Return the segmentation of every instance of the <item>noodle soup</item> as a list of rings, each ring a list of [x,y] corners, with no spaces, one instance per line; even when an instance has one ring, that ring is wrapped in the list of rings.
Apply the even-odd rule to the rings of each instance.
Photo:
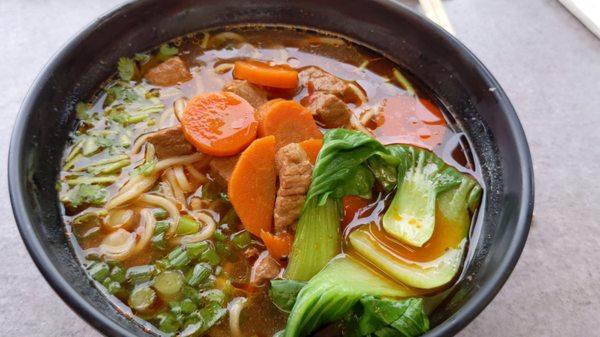
[[[116,308],[157,334],[188,336],[307,336],[322,330],[335,335],[364,336],[378,335],[419,336],[430,329],[427,314],[435,306],[426,304],[454,283],[463,265],[472,221],[483,192],[474,174],[472,159],[436,103],[414,84],[393,62],[372,51],[339,38],[301,30],[257,27],[195,33],[171,41],[148,52],[124,56],[119,61],[116,74],[92,99],[80,102],[76,108],[78,123],[65,154],[58,188],[68,232],[91,279],[114,301]]]

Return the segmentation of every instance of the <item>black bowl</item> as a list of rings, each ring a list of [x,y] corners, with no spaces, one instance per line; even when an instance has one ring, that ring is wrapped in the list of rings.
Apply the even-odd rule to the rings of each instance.
[[[517,262],[527,237],[533,208],[533,174],[530,154],[524,133],[512,106],[502,89],[482,64],[457,40],[430,22],[394,1],[342,0],[323,1],[313,0],[278,1],[274,0],[187,0],[173,1],[146,0],[124,5],[99,19],[74,38],[46,67],[36,80],[23,104],[12,135],[9,159],[9,184],[13,210],[22,237],[33,259],[44,276],[57,293],[84,319],[103,333],[113,336],[149,335],[139,325],[119,314],[107,299],[91,283],[77,261],[65,235],[55,188],[61,155],[74,120],[73,106],[79,99],[90,97],[104,80],[113,73],[119,56],[145,50],[177,36],[207,28],[246,23],[283,24],[316,28],[341,34],[381,52],[397,62],[423,83],[446,108],[466,135],[481,170],[486,190],[482,212],[482,221],[476,233],[469,253],[470,261],[460,281],[449,296],[430,317],[434,327],[427,336],[443,336],[455,334],[477,316],[499,291]]]

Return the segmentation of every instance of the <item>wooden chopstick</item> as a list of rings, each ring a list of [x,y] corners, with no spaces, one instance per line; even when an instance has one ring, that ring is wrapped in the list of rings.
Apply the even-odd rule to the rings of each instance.
[[[456,34],[450,22],[443,5],[441,0],[419,0],[420,5],[423,9],[425,16],[443,28],[452,35]]]
[[[558,0],[576,17],[593,33],[600,39],[600,2],[597,0]]]

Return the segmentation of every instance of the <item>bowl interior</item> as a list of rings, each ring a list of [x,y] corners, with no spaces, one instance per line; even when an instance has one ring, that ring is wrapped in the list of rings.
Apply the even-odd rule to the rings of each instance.
[[[236,24],[281,24],[316,28],[341,34],[382,53],[410,71],[446,108],[466,135],[481,170],[486,190],[481,212],[481,225],[477,227],[469,254],[469,262],[461,280],[430,318],[435,327],[428,335],[435,336],[455,333],[471,321],[495,295],[508,276],[519,256],[527,235],[533,203],[531,161],[524,134],[512,107],[497,83],[473,55],[455,40],[428,22],[393,1],[335,0],[325,3],[315,0],[278,1],[208,0],[155,1],[146,0],[128,4],[101,18],[79,35],[53,59],[37,80],[24,103],[13,133],[9,167],[9,182],[15,215],[25,242],[40,270],[65,301],[91,324],[109,335],[148,335],[140,326],[116,312],[113,306],[88,280],[76,259],[65,235],[55,188],[62,151],[74,122],[73,108],[80,98],[90,97],[107,77],[113,73],[119,57],[148,49],[177,36],[204,29]]]

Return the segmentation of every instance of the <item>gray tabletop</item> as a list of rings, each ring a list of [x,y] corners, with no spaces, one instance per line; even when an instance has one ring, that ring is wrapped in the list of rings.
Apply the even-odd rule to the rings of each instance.
[[[536,189],[535,217],[525,250],[514,272],[500,293],[478,318],[462,332],[460,336],[599,336],[600,281],[600,181],[596,176],[600,169],[600,42],[555,0],[453,0],[445,2],[458,37],[485,63],[506,90],[517,110],[526,131],[534,158]],[[0,35],[3,41],[0,53],[0,154],[6,158],[11,129],[21,101],[36,75],[52,55],[71,37],[94,18],[117,5],[123,0],[46,0],[0,0]],[[3,220],[0,228],[0,336],[99,336],[97,332],[74,314],[49,287],[32,262],[21,241],[12,216],[6,185],[6,159],[0,160],[0,207]]]

